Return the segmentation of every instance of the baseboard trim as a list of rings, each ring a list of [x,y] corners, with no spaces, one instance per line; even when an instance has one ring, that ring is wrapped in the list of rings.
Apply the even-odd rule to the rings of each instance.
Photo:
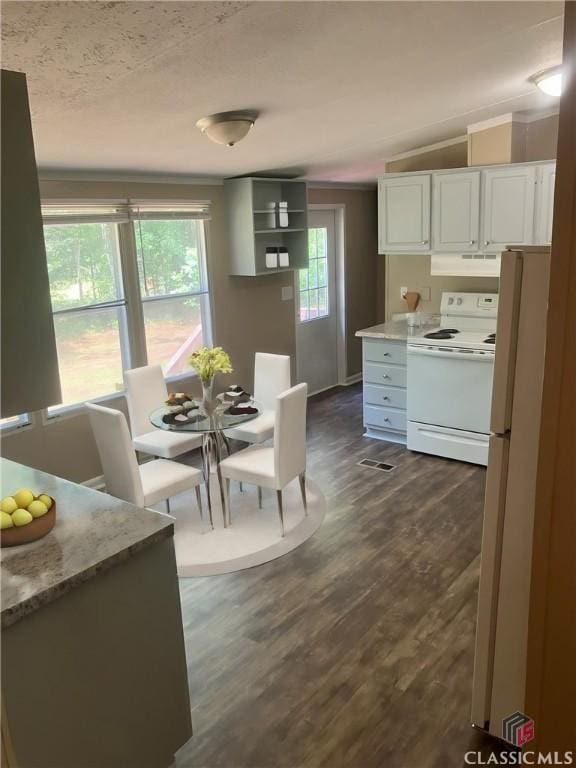
[[[347,377],[343,385],[348,386],[361,382],[363,378],[363,376],[362,371],[358,373]]]

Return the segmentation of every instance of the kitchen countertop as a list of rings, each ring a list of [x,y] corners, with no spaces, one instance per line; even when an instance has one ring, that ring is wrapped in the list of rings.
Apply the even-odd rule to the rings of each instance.
[[[405,341],[409,338],[419,336],[431,328],[438,326],[438,322],[431,319],[431,321],[416,327],[409,326],[405,320],[393,320],[364,329],[356,331],[356,337]]]
[[[5,459],[0,459],[0,485],[2,497],[14,493],[21,488],[28,488],[38,494],[44,492],[57,500],[56,523],[51,532],[44,538],[32,543],[0,550],[1,588],[2,607],[1,614],[2,627],[10,626],[25,616],[114,565],[127,559],[143,548],[156,541],[173,535],[173,517],[138,507],[103,493]]]

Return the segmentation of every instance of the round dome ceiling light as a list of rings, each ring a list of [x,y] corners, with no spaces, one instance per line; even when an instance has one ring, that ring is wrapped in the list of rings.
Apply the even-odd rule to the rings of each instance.
[[[197,121],[196,126],[213,142],[226,145],[230,147],[234,145],[245,137],[253,126],[259,113],[251,109],[242,111],[232,111],[220,113],[205,117]]]
[[[562,71],[560,67],[555,67],[534,75],[531,79],[539,89],[548,95],[556,97],[560,97],[562,90]]]

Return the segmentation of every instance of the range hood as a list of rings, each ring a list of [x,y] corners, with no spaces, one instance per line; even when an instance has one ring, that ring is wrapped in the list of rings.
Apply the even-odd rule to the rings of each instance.
[[[431,275],[439,276],[500,277],[500,254],[457,254],[451,253],[449,254],[431,254]]]

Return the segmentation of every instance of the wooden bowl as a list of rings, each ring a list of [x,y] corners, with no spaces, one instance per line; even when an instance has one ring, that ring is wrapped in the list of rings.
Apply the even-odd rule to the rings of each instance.
[[[55,524],[56,516],[56,501],[51,497],[53,504],[45,515],[35,519],[30,523],[24,526],[15,526],[0,530],[0,547],[10,547],[30,543],[45,536],[51,531]]]

